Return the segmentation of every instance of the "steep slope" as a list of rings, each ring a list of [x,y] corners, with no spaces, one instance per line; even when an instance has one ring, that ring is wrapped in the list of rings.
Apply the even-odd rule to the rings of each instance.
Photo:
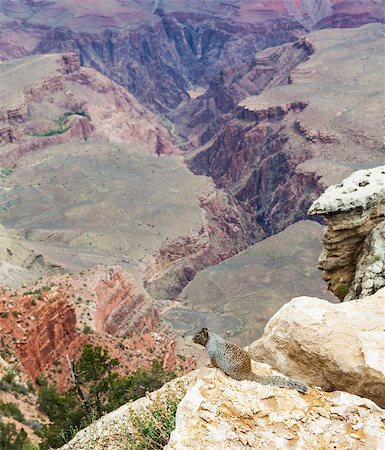
[[[195,173],[212,176],[217,186],[225,188],[242,203],[253,206],[258,222],[268,234],[278,232],[293,222],[306,218],[308,207],[325,186],[339,181],[356,168],[373,166],[383,161],[384,155],[380,118],[382,110],[381,93],[383,85],[382,79],[384,30],[382,25],[374,24],[351,30],[328,30],[311,33],[306,38],[314,53],[289,73],[288,84],[270,87],[256,96],[248,97],[240,102],[230,121],[214,138],[193,155],[189,165]]]
[[[221,130],[232,117],[239,101],[250,95],[257,94],[268,88],[289,82],[290,72],[300,63],[306,60],[314,51],[313,47],[309,41],[303,39],[292,44],[269,48],[260,52],[248,62],[239,67],[230,66],[212,78],[206,90],[196,92],[196,97],[184,102],[174,111],[170,115],[177,125],[176,129],[179,135],[187,140],[186,146],[193,149],[205,144]]]
[[[122,373],[141,367],[148,368],[155,359],[161,361],[168,370],[173,370],[178,366],[185,366],[184,362],[177,357],[174,336],[171,330],[161,322],[159,312],[150,299],[136,283],[133,277],[118,266],[110,267],[99,266],[76,275],[62,275],[42,279],[38,282],[13,291],[4,290],[0,297],[0,320],[2,343],[2,353],[6,361],[33,383],[39,375],[43,375],[62,388],[70,383],[70,376],[65,356],[78,357],[86,343],[106,347],[112,355],[120,360]],[[187,366],[192,364],[188,359]]]

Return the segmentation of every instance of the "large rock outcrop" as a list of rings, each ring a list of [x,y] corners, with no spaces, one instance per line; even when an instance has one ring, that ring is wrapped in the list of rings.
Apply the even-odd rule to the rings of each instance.
[[[171,382],[152,394],[131,404],[127,404],[78,433],[72,441],[62,448],[68,450],[114,450],[118,448],[124,448],[128,441],[128,436],[132,431],[132,411],[142,418],[146,417],[146,412],[156,401],[158,405],[166,403],[171,391],[178,400],[183,397],[183,390],[187,388],[187,392],[178,407],[176,415],[176,427],[166,448],[168,450],[210,449],[214,450],[259,449],[313,448],[319,450],[327,448],[344,449],[379,449],[383,441],[382,422],[385,418],[385,412],[369,400],[342,392],[326,393],[314,388],[308,395],[303,395],[293,390],[261,385],[255,382],[247,381],[240,382],[227,377],[218,369],[201,369]],[[254,370],[266,373],[270,372],[269,366],[262,364],[256,364]]]
[[[323,214],[326,220],[326,228],[323,239],[324,249],[319,260],[319,266],[323,271],[324,280],[329,284],[329,289],[342,300],[349,300],[366,296],[371,294],[385,285],[385,239],[384,235],[385,219],[385,166],[381,166],[371,169],[358,171],[354,173],[339,184],[329,187],[312,205],[308,213],[312,215]]]
[[[294,298],[269,320],[264,335],[249,347],[249,352],[255,360],[266,362],[290,376],[299,378],[313,385],[321,386],[325,390],[342,390],[371,399],[381,406],[385,408],[385,333],[384,329],[385,319],[385,288],[367,298],[339,304],[333,304],[317,298],[305,297]]]
[[[178,408],[176,426],[166,450],[196,449],[227,450],[248,449],[274,449],[278,450],[292,448],[302,449],[311,448],[319,450],[326,448],[342,449],[379,448],[384,439],[380,427],[385,414],[370,401],[341,392],[328,394],[315,389],[308,395],[303,396],[292,390],[284,390],[247,381],[240,383],[225,376],[218,371],[199,379],[195,385],[189,389]]]

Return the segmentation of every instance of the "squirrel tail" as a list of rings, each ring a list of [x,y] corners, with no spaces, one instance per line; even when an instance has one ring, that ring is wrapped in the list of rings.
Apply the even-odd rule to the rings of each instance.
[[[275,375],[258,375],[253,373],[249,379],[252,381],[256,381],[262,384],[267,385],[271,385],[286,388],[291,388],[295,389],[299,392],[306,394],[309,392],[309,386],[302,382],[297,380]]]

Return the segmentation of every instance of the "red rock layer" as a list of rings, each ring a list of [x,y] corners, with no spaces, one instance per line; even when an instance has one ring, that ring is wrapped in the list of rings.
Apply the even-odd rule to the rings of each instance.
[[[120,372],[124,374],[139,367],[150,368],[152,361],[160,360],[167,371],[194,366],[192,359],[182,361],[176,354],[175,339],[171,331],[164,325],[160,323],[157,310],[153,307],[149,298],[138,292],[130,276],[118,267],[110,268],[98,267],[83,274],[58,276],[43,280],[36,285],[13,292],[7,292],[0,295],[0,336],[4,347],[7,351],[6,359],[14,366],[15,365],[33,381],[41,374],[47,377],[61,388],[68,386],[71,381],[66,358],[79,357],[85,344],[89,343],[107,348],[111,356],[118,358],[121,363]]]
[[[70,306],[65,295],[59,294],[51,299],[49,303],[41,305],[35,313],[37,320],[29,329],[24,341],[17,346],[18,355],[21,363],[33,380],[45,371],[61,357],[67,355],[71,358],[78,353],[80,348],[88,341],[87,337],[78,333],[76,327],[77,323],[75,310],[73,306]]]

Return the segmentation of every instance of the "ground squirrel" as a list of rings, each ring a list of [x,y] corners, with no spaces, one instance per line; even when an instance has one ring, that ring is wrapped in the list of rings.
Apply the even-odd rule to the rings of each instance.
[[[219,336],[211,332],[207,328],[203,328],[193,337],[193,342],[201,345],[206,348],[212,366],[220,368],[229,376],[237,380],[247,380],[256,381],[262,384],[288,388],[293,388],[300,392],[305,394],[309,392],[309,387],[305,384],[299,381],[281,376],[271,375],[258,375],[252,372],[251,363],[251,359],[248,353],[243,349],[235,344],[225,340]]]

